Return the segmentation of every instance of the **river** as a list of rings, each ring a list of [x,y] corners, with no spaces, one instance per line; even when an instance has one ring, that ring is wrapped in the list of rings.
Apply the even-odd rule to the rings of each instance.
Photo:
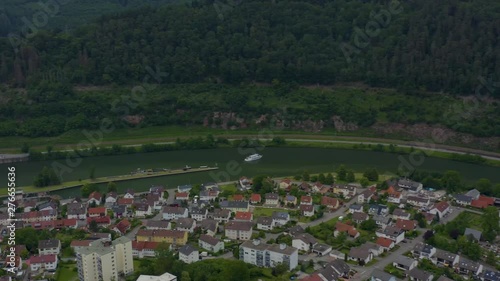
[[[265,148],[259,151],[248,149],[225,148],[219,149],[177,151],[83,158],[80,164],[63,175],[63,181],[70,181],[89,178],[91,168],[95,166],[95,177],[122,175],[127,174],[138,168],[144,169],[155,168],[179,168],[189,165],[193,167],[204,166],[218,166],[220,170],[213,172],[206,172],[136,180],[117,183],[118,191],[122,192],[129,188],[133,188],[137,191],[144,191],[154,184],[160,184],[172,188],[182,184],[196,184],[211,181],[222,181],[235,180],[243,176],[250,177],[261,174],[266,174],[272,176],[285,176],[301,174],[305,169],[312,173],[323,172],[332,172],[339,164],[344,164],[349,168],[359,171],[369,167],[375,167],[382,174],[394,174],[401,162],[396,154],[370,151],[318,148]],[[438,158],[426,157],[418,169],[422,170],[443,172],[447,170],[455,170],[460,172],[466,181],[471,182],[481,178],[487,178],[495,183],[500,182],[500,175],[498,167],[485,166],[460,162]],[[5,172],[5,176],[1,178],[0,185],[6,187],[7,173],[7,167],[15,165],[17,173],[17,186],[23,186],[32,184],[34,178],[44,166],[52,166],[55,161],[64,165],[66,160],[28,162],[0,165],[0,169]],[[256,163],[244,163],[243,158],[255,152],[261,153],[264,157]],[[80,193],[77,188],[53,192],[64,197],[74,196]],[[408,155],[401,156],[408,159]]]

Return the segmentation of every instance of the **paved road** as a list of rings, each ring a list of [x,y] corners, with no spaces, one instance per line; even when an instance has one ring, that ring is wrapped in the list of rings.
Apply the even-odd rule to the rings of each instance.
[[[390,252],[389,255],[381,259],[374,265],[368,268],[359,266],[350,266],[353,268],[359,272],[350,280],[356,281],[360,281],[368,279],[371,275],[373,269],[377,268],[383,270],[387,265],[391,264],[400,257],[400,256],[409,251],[419,242],[423,242],[423,235],[427,229],[418,229],[421,234],[417,237],[412,240],[408,240],[408,243],[399,243],[400,248],[393,252]],[[445,217],[439,222],[443,224],[448,222],[454,219],[462,212],[466,210],[466,209],[458,207],[453,207],[453,212]]]

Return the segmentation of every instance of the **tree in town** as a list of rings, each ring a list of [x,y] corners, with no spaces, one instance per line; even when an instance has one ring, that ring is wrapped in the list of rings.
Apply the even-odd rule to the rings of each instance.
[[[347,170],[345,166],[346,165],[340,165],[337,170],[336,173],[337,171],[337,178],[342,181],[346,181],[347,179]]]
[[[355,181],[355,176],[353,171],[351,170],[347,173],[346,180],[347,182],[351,182],[350,183]]]
[[[108,182],[107,187],[107,191],[108,193],[113,192],[117,192],[117,186],[115,182]]]
[[[368,231],[373,231],[377,229],[377,225],[375,221],[372,219],[368,219],[368,220],[361,222],[360,227],[362,229]]]
[[[92,166],[90,169],[89,174],[89,178],[93,180],[95,179],[95,170],[96,170],[95,166]]]
[[[181,277],[180,281],[191,281],[191,279],[189,274],[190,273],[186,271],[182,271],[181,276]]]
[[[53,169],[46,166],[44,166],[44,167],[40,173],[36,176],[34,180],[33,185],[37,187],[43,187],[47,186],[60,184],[60,180]]]
[[[487,241],[493,242],[500,231],[499,217],[498,212],[499,212],[497,208],[492,206],[490,206],[486,208],[485,207],[482,218],[483,238]]]
[[[95,191],[99,191],[99,189],[98,185],[91,183],[85,183],[81,188],[81,196],[84,197],[88,197],[91,193]]]
[[[334,182],[334,178],[332,174],[333,173],[328,173],[325,178],[325,184],[330,185],[332,185]]]
[[[364,177],[360,179],[360,183],[363,187],[367,187],[370,183],[369,179],[365,177]]]
[[[94,220],[92,220],[89,224],[89,230],[91,230],[93,232],[97,232],[99,229],[98,223]]]
[[[365,177],[370,181],[378,181],[379,177],[378,171],[374,168],[370,168],[365,171],[363,175]]]
[[[310,175],[308,171],[304,171],[302,175],[302,180],[305,181],[309,181],[310,179]]]
[[[460,173],[456,171],[449,170],[444,173],[444,174],[441,180],[441,185],[449,192],[454,192],[461,189],[462,187],[462,181]]]

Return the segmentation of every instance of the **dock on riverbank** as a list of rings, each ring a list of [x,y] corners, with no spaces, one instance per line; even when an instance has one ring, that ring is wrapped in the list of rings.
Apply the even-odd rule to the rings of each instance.
[[[33,193],[48,192],[78,187],[82,186],[87,183],[98,184],[113,182],[127,181],[132,180],[167,176],[210,171],[219,169],[216,167],[198,167],[200,168],[177,169],[161,171],[136,174],[127,175],[123,175],[103,177],[97,178],[93,180],[89,179],[78,181],[66,182],[59,185],[45,187],[25,186],[21,187],[17,187],[18,192],[22,190],[25,193]],[[0,198],[7,196],[7,188],[3,189],[0,189]]]

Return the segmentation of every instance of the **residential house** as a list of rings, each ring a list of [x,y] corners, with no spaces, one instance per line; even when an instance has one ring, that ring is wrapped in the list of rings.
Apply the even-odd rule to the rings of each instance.
[[[218,197],[219,193],[219,191],[213,190],[208,190],[204,191],[201,191],[199,197],[200,195],[199,199],[202,201],[210,201],[214,200]]]
[[[151,206],[148,203],[144,202],[137,202],[132,205],[132,209],[136,209],[135,210],[134,216],[139,218],[143,218],[147,216],[149,216],[153,214]]]
[[[312,250],[312,252],[317,254],[319,256],[324,256],[328,254],[332,250],[332,246],[324,244],[316,243],[318,244],[313,245]]]
[[[205,183],[201,185],[201,190],[203,191],[207,190],[205,191],[220,191],[219,188],[218,184],[213,182],[208,182],[210,183]]]
[[[483,265],[476,262],[471,261],[464,258],[461,258],[458,263],[457,267],[460,274],[466,275],[479,276],[481,273],[483,269]]]
[[[215,220],[211,219],[207,219],[197,223],[198,227],[200,227],[203,232],[207,234],[207,235],[214,236],[217,234],[218,230],[218,225],[219,223]]]
[[[466,195],[460,194],[455,194],[454,197],[456,204],[464,206],[468,206],[471,205],[472,201],[473,201],[472,197]]]
[[[170,221],[160,220],[146,220],[144,221],[146,229],[151,230],[157,230],[162,229],[169,230],[171,229],[171,225]]]
[[[434,256],[436,252],[436,248],[428,244],[420,242],[418,242],[414,247],[412,251],[411,251],[413,256],[416,258],[421,259],[425,258],[430,259]]]
[[[99,205],[101,204],[102,196],[100,192],[95,191],[90,194],[88,199],[89,199],[87,203],[89,204],[87,205],[94,204]]]
[[[163,186],[152,186],[149,191],[151,196],[152,195],[153,195],[158,197],[160,202],[166,201],[164,199],[165,191],[165,187]]]
[[[167,272],[166,272],[159,276],[147,275],[140,275],[138,279],[135,281],[178,281],[177,276]]]
[[[132,189],[127,189],[127,190],[123,198],[128,199],[134,199],[135,195],[135,191]]]
[[[308,193],[311,191],[311,187],[310,187],[309,183],[305,182],[302,182],[299,186],[299,188],[300,190],[305,192]]]
[[[480,241],[482,236],[482,232],[475,229],[470,228],[466,228],[464,232],[464,236],[472,240],[476,241]]]
[[[279,206],[279,195],[274,193],[268,193],[266,194],[265,195],[265,205],[270,206]]]
[[[301,196],[300,203],[300,205],[311,205],[313,204],[313,200],[311,196]]]
[[[284,204],[288,206],[289,205],[296,206],[297,204],[297,198],[294,196],[290,195],[286,195],[284,198]]]
[[[38,205],[37,207],[38,211],[50,210],[57,211],[57,204],[55,202],[51,201],[47,202],[45,202]]]
[[[235,221],[253,221],[253,214],[250,212],[243,212],[237,211],[234,218]]]
[[[199,240],[199,246],[207,251],[215,253],[224,251],[224,242],[216,238],[209,235],[201,234]]]
[[[175,207],[167,206],[163,208],[162,212],[162,216],[164,220],[169,220],[183,218],[187,218],[188,216],[188,211],[186,208],[180,207]]]
[[[342,195],[345,199],[349,199],[355,196],[357,192],[357,187],[353,185],[346,185],[338,184],[334,184],[333,187],[333,192],[338,195]]]
[[[411,270],[417,266],[418,265],[418,261],[414,259],[404,256],[399,255],[393,262],[393,266],[404,271]]]
[[[284,264],[291,271],[298,266],[298,251],[295,247],[290,247],[285,244],[269,244],[261,243],[260,240],[255,240],[251,241],[246,241],[240,245],[239,259],[247,263],[262,267],[274,267],[279,264]]]
[[[234,194],[232,197],[231,201],[245,201],[245,197],[241,194]]]
[[[349,213],[353,214],[357,212],[363,212],[363,206],[358,204],[354,204],[349,207]]]
[[[96,207],[94,208],[89,208],[87,214],[88,212],[88,217],[101,217],[107,215],[107,208],[105,207]]]
[[[384,252],[384,249],[380,246],[374,243],[370,242],[366,242],[360,246],[358,247],[372,253],[374,257],[376,257],[380,255]]]
[[[186,231],[190,233],[193,233],[196,226],[196,222],[194,219],[190,218],[180,218],[176,220],[176,229],[182,231]]]
[[[325,265],[323,269],[321,269],[318,273],[322,281],[325,280],[337,280],[340,278],[349,279],[351,270],[348,264],[342,260],[337,259]]]
[[[115,205],[111,207],[112,213],[113,211],[114,218],[121,218],[126,216],[127,214],[127,207],[124,205]]]
[[[321,205],[325,206],[330,210],[334,210],[338,208],[339,206],[339,201],[338,199],[326,196],[322,196],[321,201]]]
[[[471,189],[473,190],[469,190],[465,195],[471,198],[473,199],[471,200],[477,200],[480,196],[481,195],[479,191],[476,189]]]
[[[69,219],[73,219],[84,220],[87,216],[87,209],[80,203],[68,203],[67,206],[67,218]]]
[[[132,241],[132,256],[138,258],[142,258],[149,257],[153,258],[156,257],[156,250],[160,244],[159,242],[155,242],[141,241],[142,242],[136,241]]]
[[[133,202],[134,204],[134,199],[132,198],[120,198],[117,200],[117,204],[120,205],[126,206],[127,208],[132,206]]]
[[[363,222],[363,221],[367,221],[370,218],[368,214],[361,212],[354,212],[352,215],[352,219],[355,223],[359,224]]]
[[[422,212],[422,216],[423,215],[425,220],[428,225],[432,224],[435,220],[436,219],[436,215],[426,212]]]
[[[53,254],[55,255],[59,255],[61,248],[61,244],[60,240],[56,239],[51,239],[47,240],[40,240],[38,243],[38,254],[42,256],[45,255],[49,255]]]
[[[109,192],[106,196],[106,197],[105,201],[106,205],[110,205],[110,206],[117,202],[118,196],[116,192]]]
[[[208,210],[205,208],[199,208],[195,207],[191,209],[189,213],[191,217],[197,221],[202,221],[208,218]]]
[[[111,221],[111,220],[109,216],[105,216],[103,217],[88,217],[87,219],[87,223],[89,226],[92,222],[96,222],[98,226],[107,227],[110,225]]]
[[[189,199],[189,192],[177,192],[175,195],[175,199],[181,201],[188,201]]]
[[[377,268],[375,268],[372,272],[371,274],[370,281],[395,281],[397,280],[396,277]]]
[[[272,215],[273,223],[274,221],[275,226],[282,226],[287,224],[290,220],[290,214],[289,216],[288,212],[279,212],[275,211]]]
[[[372,215],[380,215],[384,216],[388,214],[389,209],[386,207],[388,206],[375,204],[374,205],[370,205],[369,210],[368,208],[368,213]]]
[[[443,250],[437,249],[433,259],[437,265],[447,267],[454,268],[458,263],[460,259],[459,255],[448,252]]]
[[[472,200],[471,205],[473,207],[481,209],[488,208],[486,207],[491,206],[495,205],[495,198],[485,196],[481,195],[478,199]],[[500,200],[499,198],[498,200]]]
[[[412,181],[408,179],[400,179],[397,184],[401,188],[403,188],[411,192],[417,193],[420,192],[423,188],[423,184],[419,182]]]
[[[293,237],[292,242],[292,247],[296,248],[302,251],[309,252],[312,250],[313,246],[317,244],[318,243],[317,241],[311,234],[307,233],[302,233]]]
[[[337,237],[340,233],[344,233],[344,232],[348,234],[348,237],[355,238],[359,237],[360,234],[359,233],[353,226],[337,221],[336,226],[335,224],[334,236]]]
[[[393,212],[392,217],[394,220],[401,219],[409,220],[411,216],[411,214],[407,212],[402,209],[395,209]]]
[[[376,236],[379,237],[384,237],[392,240],[397,244],[404,240],[405,236],[405,231],[397,227],[391,226],[387,226],[385,229],[381,230],[380,229],[376,231]]]
[[[199,261],[199,251],[194,247],[191,245],[187,244],[179,248],[179,260],[180,260],[188,264]]]
[[[262,230],[266,230],[268,231],[273,229],[274,227],[274,222],[272,218],[273,217],[260,217],[258,218],[257,219],[257,229]]]
[[[163,242],[171,244],[180,245],[185,245],[188,240],[188,232],[184,231],[174,230],[155,230],[139,229],[136,235],[137,241],[142,242],[140,241],[157,242]]]
[[[368,203],[370,202],[372,198],[375,193],[375,189],[373,188],[369,188],[367,189],[358,195],[357,202],[361,204],[364,203]]]
[[[220,207],[223,209],[227,209],[231,211],[232,212],[242,211],[243,212],[248,212],[249,210],[249,203],[245,201],[223,201],[221,202],[220,203]]]
[[[426,198],[418,196],[408,196],[407,199],[407,203],[413,206],[418,207],[420,208],[429,206],[430,202],[429,198]]]
[[[376,241],[376,244],[383,248],[384,251],[390,251],[395,245],[394,241],[388,238],[382,237],[378,237]]]
[[[389,203],[400,204],[402,197],[402,192],[398,192],[393,186],[390,186],[385,192],[386,195],[387,193],[387,200]]]
[[[239,184],[242,189],[247,189],[247,190],[251,188],[252,184],[251,180],[245,177],[241,177],[239,181]]]
[[[261,200],[261,195],[256,193],[253,193],[250,198],[250,203],[253,204],[260,204],[262,199]]]
[[[290,186],[291,188],[292,182],[290,179],[284,179],[279,182],[279,188],[282,189],[289,190]]]
[[[149,195],[148,193],[144,201],[142,202],[147,202],[151,207],[154,210],[160,210],[162,209],[162,205],[163,199],[164,198],[160,197],[159,193],[150,193]]]
[[[299,210],[300,208],[301,215],[307,217],[312,217],[314,215],[315,211],[314,206],[312,205],[300,205]]]
[[[231,211],[227,209],[215,209],[213,213],[209,215],[211,217],[216,221],[220,223],[227,223],[229,220],[231,216]]]
[[[125,235],[128,230],[130,230],[131,226],[131,223],[126,219],[124,219],[117,223],[116,226],[112,229],[116,232],[122,235]]]
[[[177,191],[180,192],[187,192],[189,193],[192,188],[192,185],[180,185],[177,187]]]
[[[252,235],[252,231],[253,223],[251,222],[229,221],[231,222],[226,223],[224,227],[225,231],[225,236],[229,238],[229,239],[238,240],[248,240],[250,239]]]
[[[396,226],[397,227],[404,230],[405,231],[412,231],[416,229],[417,225],[417,221],[413,220],[408,220],[398,219],[395,224]]]
[[[320,191],[323,187],[323,184],[319,182],[316,182],[312,185],[311,190],[312,188],[312,192],[316,193]]]
[[[447,202],[443,201],[438,203],[436,203],[431,209],[430,207],[429,213],[437,215],[441,219],[447,214],[450,212],[450,204]]]
[[[391,219],[390,217],[381,215],[375,215],[374,214],[373,219],[379,227],[384,228],[390,223]]]
[[[406,272],[406,274],[409,278],[409,280],[414,281],[432,281],[434,277],[433,274],[415,267],[415,268],[412,269]]]
[[[355,247],[351,248],[347,257],[348,260],[350,260],[358,262],[363,265],[369,263],[373,258],[373,253],[363,248],[358,247]]]
[[[500,272],[496,272],[488,270],[485,270],[481,277],[481,281],[500,281]],[[440,281],[439,279],[438,281]]]
[[[58,259],[57,255],[53,254],[48,254],[50,255],[46,255],[32,256],[29,258],[28,263],[30,266],[30,271],[35,272],[39,270],[44,270],[52,272],[52,271],[56,271],[58,263]]]

